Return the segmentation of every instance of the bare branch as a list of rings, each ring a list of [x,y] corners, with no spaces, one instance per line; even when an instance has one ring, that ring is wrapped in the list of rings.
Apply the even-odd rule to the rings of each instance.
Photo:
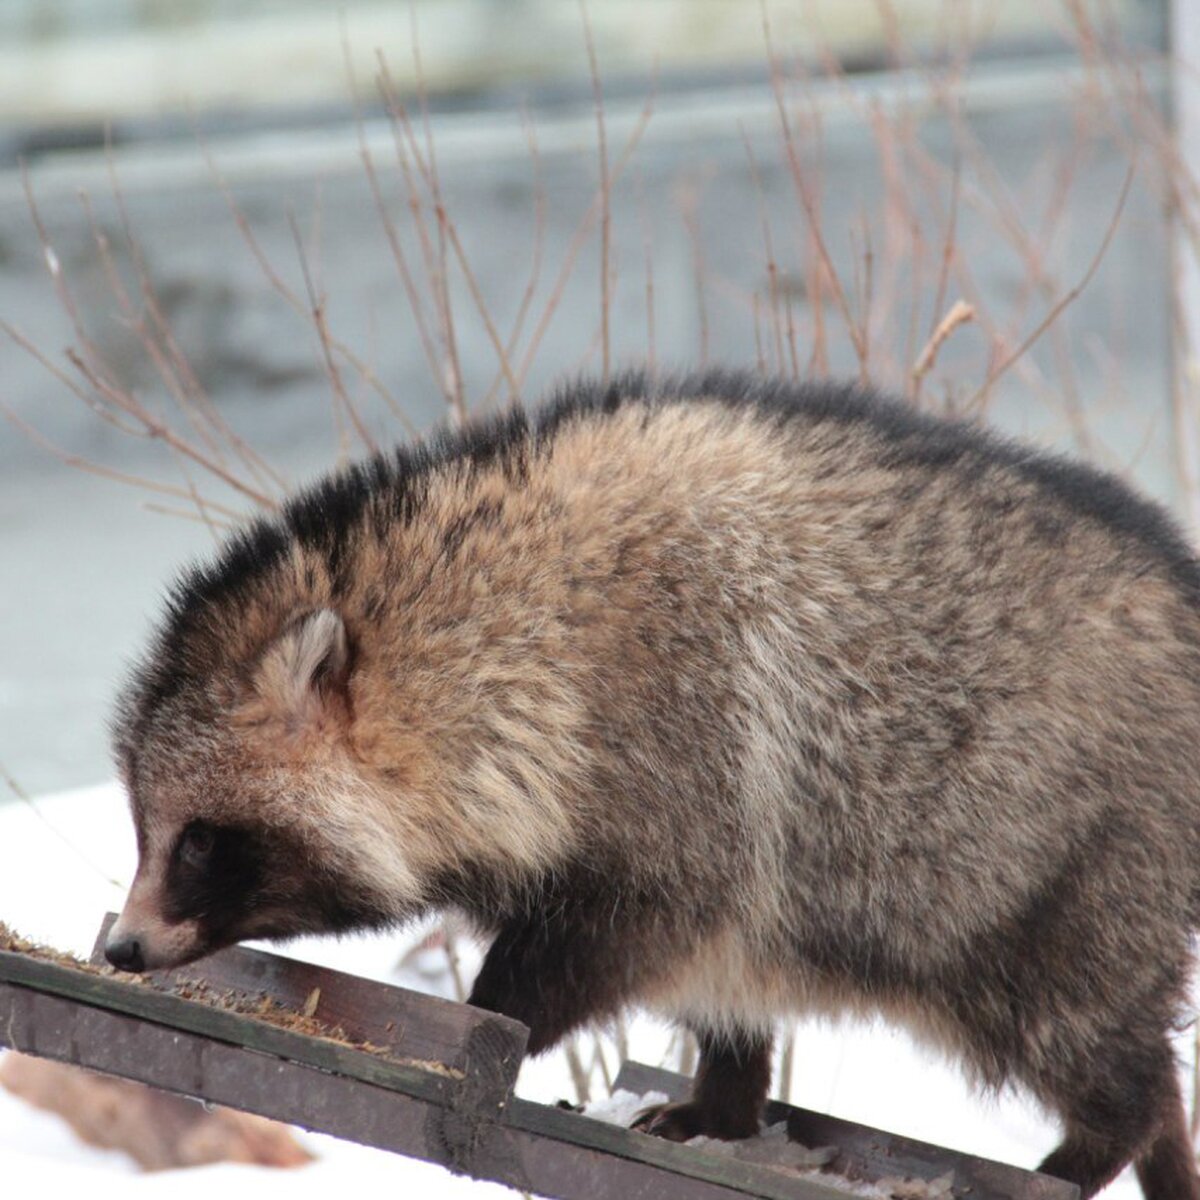
[[[611,368],[611,291],[610,265],[611,257],[611,191],[603,94],[597,62],[594,40],[587,10],[586,0],[578,0],[583,27],[593,93],[597,131],[600,201],[600,237],[601,241],[600,260],[602,355],[602,381],[607,386]]]
[[[345,411],[359,440],[370,453],[378,453],[378,445],[363,423],[355,405],[345,388],[328,333],[324,296],[316,288],[302,238],[293,212],[288,210],[288,221],[296,249],[311,309],[312,321],[317,333],[327,376],[332,392],[335,408],[339,406]]]
[[[1056,302],[1029,335],[993,369],[980,387],[970,398],[967,407],[972,408],[985,398],[999,378],[1016,362],[1021,359],[1045,332],[1086,288],[1094,276],[1106,254],[1120,222],[1135,174],[1136,164],[1131,164],[1127,170],[1117,203],[1100,245],[1081,279]]]
[[[959,299],[945,315],[935,328],[932,335],[915,362],[912,371],[914,386],[914,395],[919,389],[920,383],[932,367],[941,346],[959,326],[974,319],[975,313],[974,307]]]

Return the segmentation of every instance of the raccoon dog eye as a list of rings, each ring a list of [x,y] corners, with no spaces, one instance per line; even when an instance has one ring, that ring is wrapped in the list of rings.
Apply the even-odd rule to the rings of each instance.
[[[181,862],[190,867],[198,869],[205,866],[215,843],[215,835],[211,827],[201,823],[194,823],[187,826],[181,835],[178,847],[178,854]]]

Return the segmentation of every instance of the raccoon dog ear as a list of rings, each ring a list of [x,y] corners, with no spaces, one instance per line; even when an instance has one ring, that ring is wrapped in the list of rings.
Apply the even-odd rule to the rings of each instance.
[[[256,686],[260,698],[274,714],[285,719],[292,729],[320,721],[345,699],[351,666],[350,646],[343,619],[332,610],[322,609],[310,614],[280,634],[261,659],[256,678]]]

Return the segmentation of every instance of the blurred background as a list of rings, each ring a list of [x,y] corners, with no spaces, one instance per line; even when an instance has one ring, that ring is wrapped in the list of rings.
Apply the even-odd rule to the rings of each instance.
[[[917,401],[941,407],[972,404],[975,414],[1136,473],[1154,495],[1182,506],[1171,425],[1169,183],[1163,180],[1167,12],[1160,0],[1078,3],[852,0],[760,5],[719,0],[595,0],[589,7],[595,81],[579,6],[557,0],[436,0],[332,6],[312,0],[9,0],[0,7],[0,394],[0,405],[28,427],[0,423],[0,763],[30,793],[106,778],[105,707],[175,568],[213,541],[186,489],[194,486],[228,510],[245,511],[345,457],[428,428],[458,405],[466,411],[537,395],[562,377],[609,363],[685,367],[706,360],[797,373],[844,373],[912,394],[912,370],[936,323],[961,299],[975,314],[942,343]],[[979,396],[991,372],[1081,279],[1105,238],[1134,156],[1133,184],[1094,279],[1022,359]],[[123,487],[62,465],[63,456],[181,490],[183,496]],[[602,89],[609,191],[603,215],[595,88]],[[216,418],[263,457],[272,474],[234,454]],[[239,493],[209,467],[217,460],[255,494]],[[196,455],[166,441],[159,426],[172,428]]]
[[[414,0],[410,3],[261,0],[6,0],[0,7],[0,413],[0,816],[32,797],[109,779],[105,716],[125,666],[141,646],[171,575],[237,521],[336,463],[520,398],[531,403],[557,380],[639,364],[658,371],[718,362],[800,377],[840,374],[1083,456],[1132,478],[1197,528],[1195,331],[1200,328],[1197,276],[1200,14],[1185,0],[766,0]],[[76,821],[70,801],[46,801],[60,828],[98,830]]]

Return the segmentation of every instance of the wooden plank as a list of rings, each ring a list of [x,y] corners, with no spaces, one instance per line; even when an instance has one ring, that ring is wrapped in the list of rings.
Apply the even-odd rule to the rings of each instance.
[[[838,1150],[830,1168],[853,1179],[876,1181],[883,1178],[912,1177],[931,1181],[953,1171],[952,1196],[981,1200],[1079,1200],[1077,1186],[1039,1173],[876,1130],[771,1100],[766,1111],[767,1124],[787,1123],[789,1138],[811,1148],[831,1146]],[[614,1085],[640,1095],[653,1090],[664,1093],[671,1099],[682,1099],[691,1093],[691,1080],[677,1073],[629,1061],[621,1067]]]
[[[817,1175],[803,1175],[661,1140],[569,1112],[511,1097],[511,1085],[527,1033],[524,1027],[483,1012],[263,953],[234,949],[195,964],[158,984],[185,979],[302,1008],[318,987],[317,1015],[397,1052],[432,1051],[456,1066],[437,1072],[186,999],[124,977],[96,974],[33,956],[0,952],[0,1043],[444,1165],[450,1169],[560,1200],[728,1200],[749,1196],[772,1200],[834,1200],[845,1193]],[[934,1178],[954,1169],[956,1198],[970,1192],[971,1200],[1071,1200],[1076,1189],[1042,1177],[775,1104],[768,1117],[788,1122],[790,1135],[808,1145],[836,1145],[841,1167],[865,1179],[901,1175]],[[628,1063],[617,1080],[620,1086],[683,1095],[690,1083],[680,1076]]]
[[[463,1034],[498,1018],[478,1010],[270,954],[233,947],[171,972],[154,973],[170,982],[189,982],[251,994],[262,991],[288,1007],[303,1007],[315,986],[321,989],[315,1016],[364,1038],[416,1058],[427,1049],[445,1063],[479,1066],[478,1055]],[[831,1190],[773,1170],[684,1147],[551,1107],[513,1100],[507,1105],[511,1152],[502,1156],[505,1172],[517,1161],[525,1162],[520,1187],[558,1196],[567,1187],[572,1169],[594,1182],[580,1196],[596,1195],[594,1176],[615,1158],[650,1168],[646,1196],[665,1195],[667,1173],[720,1188],[723,1194],[752,1195],[778,1200],[825,1200]],[[92,952],[92,962],[103,963],[103,946],[115,915],[107,914]],[[646,1172],[621,1170],[625,1188],[612,1194],[623,1197]],[[406,997],[410,1012],[392,1028],[388,1016],[397,1012],[397,997]],[[518,1052],[523,1052],[528,1030],[510,1021],[522,1034]],[[486,1162],[476,1161],[472,1174],[488,1170]],[[544,1179],[555,1163],[562,1169]],[[487,1175],[510,1183],[509,1175]],[[552,1151],[546,1145],[551,1141],[563,1144]]]
[[[30,956],[0,953],[0,1040],[24,1050],[435,1162],[456,1170],[562,1200],[733,1200],[750,1195],[768,1200],[832,1200],[838,1193],[820,1183],[653,1138],[565,1111],[472,1087],[469,1069],[461,1080],[436,1075],[158,991],[120,976],[97,975]],[[403,990],[372,984],[361,1001],[352,995],[360,980],[269,955],[228,951],[211,974],[203,960],[185,973],[190,980],[249,993],[263,989],[276,1000],[308,995],[311,985],[330,989],[330,1011],[347,1015],[357,1031],[368,1034],[387,1027],[383,1019]],[[397,1033],[391,1050],[417,1045],[425,1007],[417,1002],[411,1011],[411,1028]],[[468,1009],[455,1020],[468,1035],[498,1018]],[[443,1038],[451,1023],[439,1012]]]
[[[166,987],[187,982],[252,996],[264,993],[285,1009],[308,1012],[326,1027],[343,1029],[349,1040],[380,1047],[392,1058],[439,1063],[489,1081],[486,1088],[501,1101],[509,1096],[525,1051],[529,1031],[521,1023],[481,1009],[264,952],[232,947],[175,970],[149,973]],[[109,913],[103,921],[90,959],[95,965],[104,965],[103,946],[116,915]],[[316,991],[315,1008],[309,1005]]]
[[[697,1197],[710,1194],[702,1189],[707,1186],[721,1187],[723,1195],[751,1196],[782,1200],[844,1200],[845,1192],[815,1176],[803,1176],[649,1136],[565,1110],[514,1098],[503,1120],[508,1128],[523,1134],[532,1151],[522,1157],[529,1171],[530,1190],[540,1191],[547,1186],[564,1187],[560,1165],[573,1161],[583,1173],[596,1163],[605,1164],[603,1170],[627,1181],[621,1188],[614,1184],[602,1193],[574,1190],[571,1196],[609,1195],[622,1200],[631,1195]],[[685,1187],[676,1183],[674,1191],[653,1191],[648,1184],[656,1176],[642,1171],[618,1170],[618,1163],[656,1169],[660,1180],[672,1177],[689,1181]],[[649,1190],[630,1192],[644,1180]],[[558,1146],[557,1156],[549,1149],[552,1142]],[[558,1190],[542,1194],[559,1195]]]
[[[158,1088],[235,1108],[467,1171],[476,1157],[493,1163],[496,1156],[487,1143],[496,1139],[494,1121],[463,1121],[461,1113],[432,1097],[372,1084],[312,1065],[258,1052],[191,1032],[11,983],[0,983],[0,1041],[18,1050],[145,1083]],[[444,1087],[436,1098],[447,1099]]]
[[[40,989],[48,977],[39,977],[34,987],[0,981],[0,1042],[25,1052],[79,1065],[444,1165],[449,1169],[561,1200],[735,1200],[749,1196],[773,1200],[835,1200],[843,1194],[825,1186],[642,1135],[569,1112],[516,1099],[495,1119],[482,1119],[474,1109],[456,1110],[447,1091],[439,1097],[414,1095],[182,1029]]]
[[[161,991],[131,979],[93,974],[25,954],[2,951],[0,955],[0,981],[17,984],[79,1003],[116,1012],[252,1050],[260,1051],[433,1101],[443,1098],[453,1078],[447,1073],[438,1073],[409,1062],[394,1060],[337,1042],[282,1028],[244,1014],[228,1011]]]

